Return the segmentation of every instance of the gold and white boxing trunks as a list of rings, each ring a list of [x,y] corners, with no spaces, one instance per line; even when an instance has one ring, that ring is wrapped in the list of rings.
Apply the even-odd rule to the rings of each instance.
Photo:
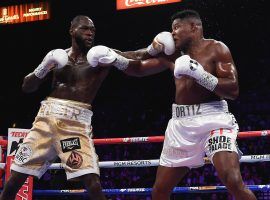
[[[44,174],[50,165],[58,156],[61,160],[63,167],[66,171],[67,179],[78,177],[87,174],[92,173],[99,174],[98,159],[92,139],[91,126],[91,118],[93,114],[91,110],[91,105],[74,101],[54,98],[50,97],[41,102],[41,106],[29,133],[20,146],[16,153],[14,161],[11,167],[12,170],[36,176],[39,178]]]

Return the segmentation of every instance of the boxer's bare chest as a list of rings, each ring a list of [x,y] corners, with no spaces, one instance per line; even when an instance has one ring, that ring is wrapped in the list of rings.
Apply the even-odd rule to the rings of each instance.
[[[186,76],[184,76],[180,79],[175,79],[176,91],[175,102],[179,104],[194,104],[216,100],[220,100],[219,99],[215,94],[204,88],[198,84],[196,82],[192,77]],[[193,54],[189,54],[190,57],[198,62],[203,66],[204,70],[214,75],[216,75],[216,56],[214,52],[210,51],[207,49],[201,49],[203,50],[197,52]]]
[[[59,69],[54,72],[54,91],[52,92],[52,96],[60,98],[64,98],[71,99],[79,101],[83,101],[89,103],[93,100],[104,79],[105,79],[109,72],[109,68],[97,67],[91,67],[87,61],[76,62],[69,61],[67,65],[61,69]]]

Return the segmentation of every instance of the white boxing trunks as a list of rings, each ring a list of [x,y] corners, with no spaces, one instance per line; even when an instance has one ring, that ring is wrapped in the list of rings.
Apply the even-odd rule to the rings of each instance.
[[[172,119],[169,120],[165,135],[165,138],[160,159],[160,166],[175,167],[185,166],[191,168],[202,166],[204,163],[204,156],[207,155],[211,162],[214,154],[220,151],[228,151],[235,152],[241,157],[242,153],[238,148],[236,141],[239,128],[234,116],[228,111],[228,106],[226,100],[224,100],[192,105],[180,105],[172,104]]]

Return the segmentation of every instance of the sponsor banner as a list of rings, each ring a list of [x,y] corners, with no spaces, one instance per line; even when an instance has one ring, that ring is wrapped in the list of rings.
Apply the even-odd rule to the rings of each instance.
[[[75,189],[73,190],[60,190],[60,193],[76,193],[80,194],[88,191],[84,190],[85,189]]]
[[[33,184],[33,177],[29,176],[26,180],[25,182],[20,189],[17,194],[15,200],[32,200]],[[10,176],[10,167],[13,160],[14,160],[14,156],[7,156],[6,165],[6,172],[5,181],[6,179],[7,181]]]
[[[19,147],[19,146],[23,141],[23,140],[28,134],[30,130],[28,129],[8,128],[8,144],[7,155],[15,155]]]
[[[195,189],[195,191],[198,190],[215,190],[218,188],[215,186],[197,186],[193,187],[189,187],[189,189],[194,191]]]
[[[17,155],[16,156],[16,161],[20,163],[22,163],[26,162],[32,152],[32,151],[28,146],[22,145],[20,144],[24,141],[23,140],[28,134],[30,130],[28,129],[9,128],[8,131],[8,146],[6,164],[6,176],[5,178],[7,181],[10,175],[10,168],[11,164],[14,159],[16,152],[19,151]],[[33,184],[33,177],[29,176],[17,194],[16,199],[17,200],[32,200]]]
[[[153,6],[157,5],[173,3],[180,2],[183,0],[117,0],[117,10],[129,9],[134,8],[144,7],[149,6]]]
[[[113,163],[113,167],[141,167],[152,166],[156,166],[156,163],[152,162],[154,160],[133,160],[129,161],[114,161]]]
[[[131,138],[123,138],[123,142],[128,143],[133,143],[144,142],[148,142],[148,137],[135,137]]]
[[[0,24],[11,24],[28,22],[44,20],[50,19],[50,7],[48,2],[38,2],[36,3],[23,4],[17,5],[13,5],[4,7],[0,7]]]
[[[251,155],[250,158],[252,160],[259,160],[257,161],[264,160],[265,161],[270,160],[270,154],[267,154],[263,155]]]
[[[118,190],[122,193],[126,193],[124,192],[130,193],[134,192],[135,193],[141,192],[145,192],[149,190],[146,188],[125,188],[127,189],[122,189]]]

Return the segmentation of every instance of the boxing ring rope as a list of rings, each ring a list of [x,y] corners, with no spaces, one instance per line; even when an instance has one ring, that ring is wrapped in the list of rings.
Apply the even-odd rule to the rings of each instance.
[[[176,187],[174,188],[172,193],[174,194],[199,193],[222,192],[226,192],[227,190],[225,186],[196,186],[192,187]],[[120,194],[129,195],[150,195],[152,191],[152,188],[123,188],[121,189],[105,189],[101,190],[103,191],[105,195],[116,195]],[[39,196],[44,194],[49,196],[68,195],[83,195],[88,193],[85,189],[76,189],[74,190],[35,190],[34,189],[33,194]],[[246,187],[253,191],[260,191],[265,192],[269,191],[270,187],[270,185],[247,185]]]
[[[200,193],[221,192],[226,192],[227,190],[225,186],[196,186],[194,187],[175,187],[173,190],[173,194],[177,194],[196,193]],[[105,195],[116,195],[120,194],[129,195],[150,195],[152,191],[152,188],[124,188],[122,189],[105,189],[101,190],[103,191]],[[34,189],[33,194],[39,196],[39,195],[43,195],[45,194],[49,196],[66,195],[87,195],[87,191],[84,189],[77,189],[75,190],[35,190]],[[253,191],[267,191],[270,189],[270,185],[247,185],[246,187]]]
[[[163,142],[165,136],[150,136],[148,137],[137,137],[115,138],[93,139],[95,145],[112,144],[120,144],[143,143],[154,143]],[[103,161],[99,162],[99,168],[109,168],[132,167],[150,167],[159,165],[159,159],[155,159],[151,160],[139,160],[117,161]],[[174,194],[181,193],[198,193],[221,192],[226,192],[227,190],[225,186],[197,186],[193,187],[175,187],[173,191]],[[123,188],[121,189],[103,189],[103,192],[107,195],[127,194],[130,195],[134,194],[137,195],[147,195],[151,194],[152,188]],[[87,191],[83,189],[77,189],[75,190],[34,190],[33,193],[35,195],[47,195],[51,196],[60,195],[82,195],[87,194]],[[247,155],[241,157],[240,162],[250,163],[259,162],[266,162],[270,161],[270,154],[266,154],[264,155]],[[244,138],[261,137],[270,136],[270,130],[264,130],[260,131],[239,132],[238,138]],[[266,192],[270,190],[270,185],[247,185],[248,188],[253,191],[259,191]],[[63,163],[53,163],[48,169],[63,169]],[[6,140],[0,140],[0,145],[4,146],[8,145]],[[210,164],[209,158],[204,158],[205,164]],[[6,164],[4,163],[0,163],[0,168],[4,169]]]
[[[159,159],[153,159],[151,160],[138,160],[118,161],[103,161],[99,162],[99,167],[102,168],[112,168],[131,167],[149,167],[158,166],[159,164]],[[267,154],[263,155],[250,155],[242,156],[240,160],[241,163],[245,163],[264,162],[269,162],[270,160],[270,154]],[[62,163],[54,163],[47,169],[63,169],[63,167],[64,167]],[[208,158],[206,157],[204,158],[205,164],[210,164],[210,162]],[[0,168],[4,169],[5,165],[5,163],[0,163]]]
[[[135,137],[117,138],[111,138],[97,139],[93,139],[95,145],[112,144],[118,144],[137,143],[154,143],[163,142],[164,140],[164,136],[150,136],[146,137]],[[244,138],[263,137],[270,136],[270,130],[262,130],[258,131],[250,131],[240,132],[238,133],[238,137],[239,139]],[[7,146],[7,140],[0,140],[0,146]]]

